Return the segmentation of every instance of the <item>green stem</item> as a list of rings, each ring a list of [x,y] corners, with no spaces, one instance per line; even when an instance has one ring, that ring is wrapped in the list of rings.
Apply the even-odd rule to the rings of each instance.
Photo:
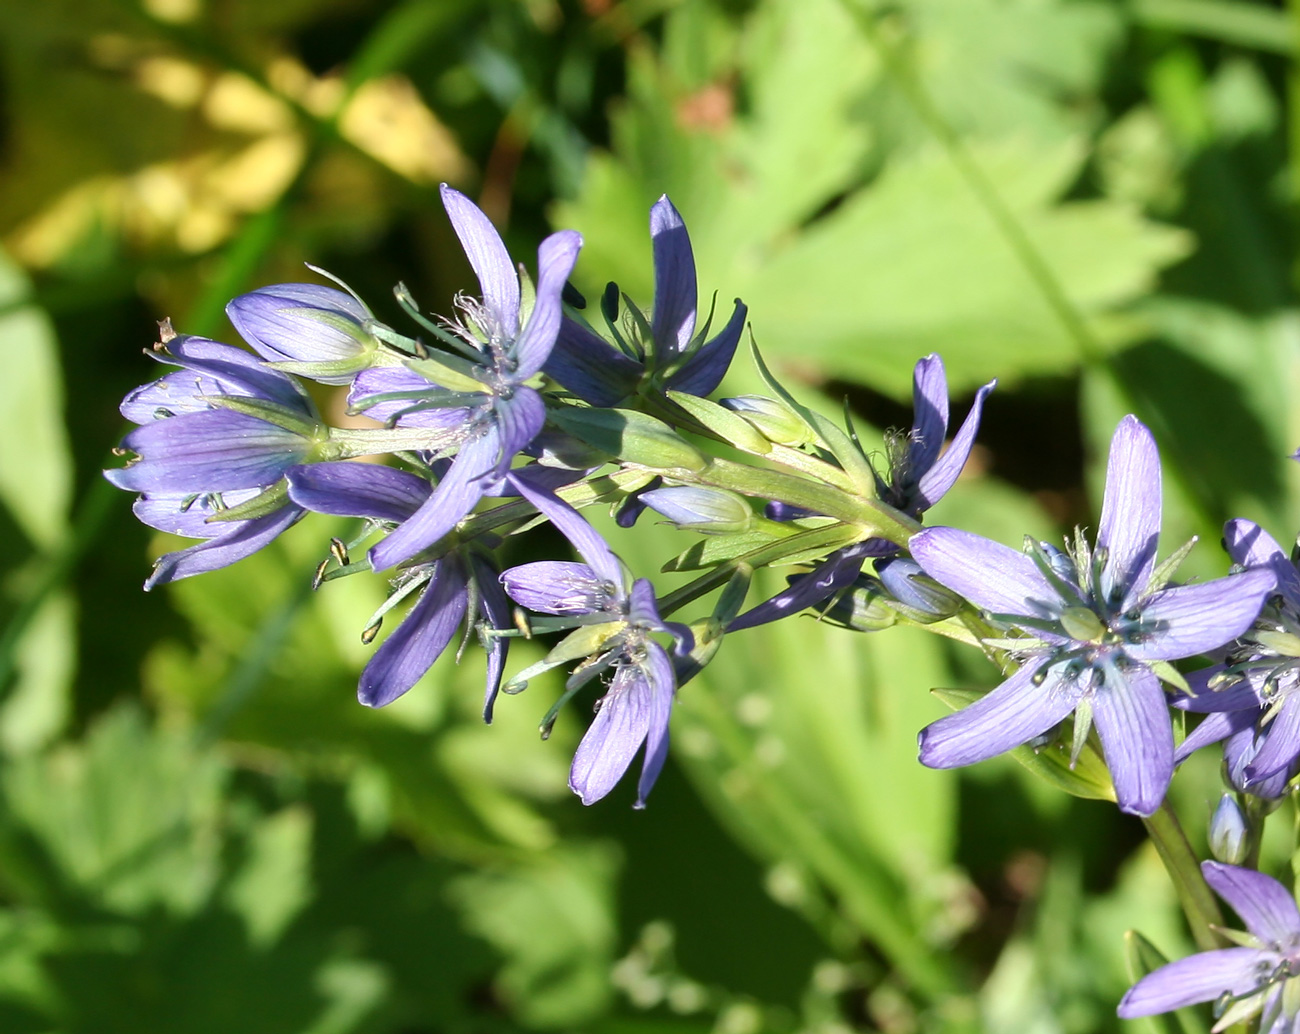
[[[1224,925],[1224,921],[1217,900],[1203,878],[1198,861],[1172,808],[1167,799],[1156,812],[1142,821],[1173,883],[1196,944],[1200,950],[1214,950],[1224,946],[1212,927]]]

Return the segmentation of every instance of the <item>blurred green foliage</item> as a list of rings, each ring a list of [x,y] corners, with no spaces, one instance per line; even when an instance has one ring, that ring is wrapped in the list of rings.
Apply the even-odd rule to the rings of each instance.
[[[632,813],[630,791],[583,811],[564,786],[582,709],[571,708],[546,744],[535,728],[559,687],[545,680],[500,705],[493,727],[478,725],[480,655],[441,662],[416,690],[381,713],[355,704],[355,677],[370,651],[357,638],[383,587],[353,578],[311,594],[307,576],[343,524],[309,521],[249,562],[145,597],[139,591],[155,542],[98,474],[120,432],[116,399],[155,372],[139,355],[164,315],[186,331],[230,338],[221,305],[253,285],[302,278],[304,259],[333,270],[389,315],[391,285],[404,279],[425,306],[443,310],[469,273],[435,199],[441,179],[471,191],[523,258],[551,225],[578,228],[587,240],[575,280],[591,296],[608,280],[649,299],[648,205],[667,191],[689,223],[705,295],[746,300],[757,340],[787,383],[832,414],[847,396],[863,429],[906,426],[912,363],[939,350],[959,394],[998,377],[973,467],[934,517],[1010,542],[1092,521],[1104,448],[1118,415],[1132,410],[1155,429],[1166,464],[1166,543],[1202,536],[1187,570],[1208,577],[1225,566],[1215,546],[1225,516],[1259,519],[1284,541],[1300,521],[1300,482],[1287,454],[1300,444],[1300,344],[1292,228],[1300,165],[1286,108],[1294,87],[1295,16],[1260,0],[160,0],[22,0],[0,6],[0,401],[0,521],[8,541],[0,618],[0,1031],[330,1034],[569,1029],[628,1034],[852,1030],[1076,1034],[1120,1029],[1112,1008],[1127,982],[1125,930],[1141,965],[1188,950],[1172,894],[1138,826],[1102,802],[1069,798],[1005,758],[956,774],[915,765],[915,731],[945,710],[928,689],[988,686],[995,675],[979,658],[913,630],[855,636],[803,618],[739,636],[678,698],[674,760],[644,813]],[[1196,841],[1217,794],[1214,760],[1195,758],[1173,793]],[[614,546],[645,575],[685,548],[681,534],[645,523]],[[739,361],[727,388],[759,391],[758,378]],[[1205,1029],[1194,1013],[1152,1029]]]

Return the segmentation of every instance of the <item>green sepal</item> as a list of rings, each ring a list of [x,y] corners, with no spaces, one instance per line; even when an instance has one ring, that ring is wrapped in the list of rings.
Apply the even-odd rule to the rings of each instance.
[[[518,324],[521,329],[526,326],[536,303],[536,290],[534,282],[523,263],[517,263],[516,268],[519,274],[520,296],[520,302],[518,318]]]
[[[206,519],[204,523],[218,523],[247,520],[261,517],[281,509],[288,499],[287,480],[282,479],[252,498],[238,505],[218,510]]]
[[[1192,690],[1185,677],[1169,661],[1147,661],[1146,664],[1160,680],[1174,687],[1187,695],[1192,695]]]
[[[599,652],[611,638],[627,626],[624,621],[609,621],[580,626],[557,644],[547,655],[545,659],[548,664],[556,665],[591,656]]]
[[[1167,964],[1169,960],[1146,937],[1134,930],[1129,930],[1124,934],[1125,948],[1125,964],[1130,980],[1135,983],[1143,977]],[[1198,1011],[1189,1007],[1171,1012],[1142,1018],[1133,1022],[1144,1027],[1151,1034],[1208,1034],[1209,1030]]]
[[[1155,568],[1144,594],[1149,595],[1164,588],[1172,578],[1177,569],[1190,553],[1198,541],[1197,537],[1193,536]]]
[[[287,361],[264,363],[268,368],[289,374],[311,378],[353,375],[377,365],[375,358],[379,353],[373,350],[362,354],[345,359],[331,361],[311,362]]]
[[[686,411],[702,425],[739,449],[757,455],[766,455],[772,451],[772,443],[757,430],[752,424],[737,413],[709,400],[687,393],[670,390],[666,393],[668,398]]]
[[[483,394],[486,389],[485,383],[476,375],[480,367],[465,359],[447,354],[437,355],[430,354],[425,357],[404,360],[404,366],[437,385],[458,392]]]
[[[631,410],[577,407],[562,407],[551,411],[549,415],[557,426],[616,460],[651,469],[699,471],[707,465],[705,457],[677,434],[669,425],[653,417]]]
[[[308,439],[313,439],[321,429],[321,425],[298,411],[274,402],[244,396],[219,395],[215,396],[199,396],[204,401],[212,405],[254,417]]]
[[[1116,800],[1115,792],[1104,762],[1090,743],[1084,745],[1073,768],[1070,764],[1070,747],[1057,739],[1037,750],[1025,745],[1014,748],[1007,753],[1027,769],[1058,788],[1076,797],[1112,801]],[[958,710],[985,695],[982,691],[965,689],[937,688],[931,692],[953,710]]]

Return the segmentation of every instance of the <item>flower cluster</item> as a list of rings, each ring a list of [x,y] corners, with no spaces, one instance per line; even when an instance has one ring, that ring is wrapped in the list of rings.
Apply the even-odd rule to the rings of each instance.
[[[411,689],[444,652],[478,634],[487,651],[484,717],[490,720],[499,690],[517,691],[548,668],[572,668],[543,732],[564,702],[599,682],[595,714],[575,756],[569,783],[586,804],[606,796],[644,749],[637,801],[642,804],[665,760],[672,703],[680,686],[714,658],[724,637],[810,610],[849,629],[874,630],[905,622],[976,641],[1005,667],[1005,682],[963,710],[920,731],[920,761],[935,768],[966,765],[1027,744],[1041,750],[1067,729],[1072,764],[1097,734],[1121,809],[1148,816],[1162,803],[1177,761],[1199,746],[1225,739],[1236,791],[1278,795],[1300,760],[1300,574],[1262,530],[1238,520],[1226,537],[1237,571],[1203,584],[1175,585],[1173,565],[1155,563],[1161,513],[1159,457],[1150,430],[1128,416],[1115,432],[1096,542],[1077,533],[1064,549],[1031,539],[1022,553],[954,527],[921,528],[921,520],[954,487],[970,456],[993,381],[980,388],[950,441],[948,377],[937,354],[915,364],[913,427],[886,434],[879,448],[795,400],[752,353],[773,394],[709,398],[725,380],[749,312],[739,300],[720,332],[700,318],[694,258],[683,217],[665,196],[649,210],[655,288],[647,311],[610,284],[599,304],[606,337],[596,331],[567,289],[583,240],[562,229],[540,243],[535,280],[515,264],[490,220],[466,196],[444,185],[441,200],[479,283],[478,297],[458,296],[453,318],[427,317],[400,286],[396,298],[420,332],[408,335],[384,323],[344,285],[279,284],[235,298],[226,311],[251,350],[165,331],[153,357],[176,368],[127,397],[121,410],[136,426],[121,445],[130,460],[107,477],[139,495],[135,511],[150,526],[200,541],[160,559],[146,587],[236,563],[312,512],[364,520],[365,561],[354,563],[340,545],[318,574],[320,583],[367,570],[386,574],[392,591],[363,633],[368,643],[393,614],[405,612],[360,674],[360,701],[382,707]],[[665,596],[626,568],[580,510],[607,505],[625,530],[648,508],[685,531],[717,539],[695,581]],[[500,546],[546,520],[567,537],[582,560],[540,558],[502,570]],[[351,413],[370,416],[372,427],[330,427],[313,405],[302,380],[345,393]],[[510,678],[505,671],[512,638],[565,633],[542,660]],[[745,597],[755,567],[804,564],[785,589],[746,608]],[[1209,716],[1177,749],[1163,680],[1175,686],[1177,707]],[[688,626],[671,613],[722,588],[711,609]],[[1222,663],[1184,677],[1170,663],[1216,651]]]

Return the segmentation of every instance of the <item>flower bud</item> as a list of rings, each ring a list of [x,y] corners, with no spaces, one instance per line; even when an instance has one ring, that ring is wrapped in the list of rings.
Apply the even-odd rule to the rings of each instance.
[[[964,602],[960,597],[928,576],[915,561],[905,557],[893,557],[876,561],[875,568],[882,584],[908,617],[922,622],[942,619],[956,614]]]
[[[370,366],[378,341],[365,327],[372,315],[357,299],[337,289],[311,284],[283,284],[262,288],[233,299],[225,311],[239,333],[263,359],[283,370],[329,384],[350,384],[357,372]]]
[[[811,429],[805,421],[786,404],[777,400],[758,395],[745,395],[721,400],[723,405],[737,413],[771,442],[791,447],[799,447],[816,440]]]
[[[753,512],[749,504],[741,497],[734,493],[719,489],[694,486],[677,486],[650,490],[640,494],[640,501],[681,528],[694,531],[723,533],[743,531],[752,523]]]
[[[1209,829],[1209,846],[1214,858],[1226,864],[1239,865],[1246,859],[1249,847],[1249,825],[1234,795],[1224,793],[1211,818]]]

